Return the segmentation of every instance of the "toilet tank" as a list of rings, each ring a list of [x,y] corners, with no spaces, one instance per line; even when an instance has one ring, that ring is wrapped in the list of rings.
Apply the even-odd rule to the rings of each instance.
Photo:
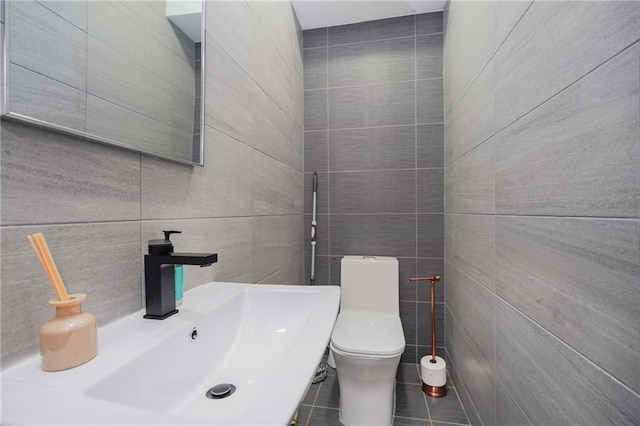
[[[370,311],[399,315],[399,273],[398,260],[393,257],[365,256],[344,256],[341,261],[341,311],[349,310]]]

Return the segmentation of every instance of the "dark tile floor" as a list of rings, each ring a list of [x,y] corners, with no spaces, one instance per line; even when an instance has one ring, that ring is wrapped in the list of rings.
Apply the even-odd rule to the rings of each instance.
[[[396,409],[393,426],[432,426],[465,425],[469,424],[465,411],[461,404],[455,387],[448,385],[448,392],[446,397],[438,399],[428,397],[422,392],[419,371],[419,364],[400,363],[396,379]],[[339,417],[339,390],[338,381],[335,370],[329,368],[327,380],[317,384],[312,384],[304,399],[299,412],[299,426],[340,426]]]

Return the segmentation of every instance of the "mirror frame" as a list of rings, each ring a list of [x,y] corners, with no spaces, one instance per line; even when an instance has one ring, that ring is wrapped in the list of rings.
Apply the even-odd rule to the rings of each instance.
[[[204,166],[205,100],[205,55],[206,47],[205,14],[206,1],[202,0],[201,28],[200,85],[200,121],[199,150],[192,151],[192,161],[180,158],[176,158],[165,154],[145,149],[140,149],[122,142],[77,130],[14,112],[9,111],[9,63],[7,54],[9,53],[9,35],[10,20],[7,10],[7,2],[18,0],[0,0],[0,12],[4,18],[4,22],[2,46],[3,73],[1,82],[3,91],[0,103],[0,119],[26,124],[58,133],[75,137],[84,140],[113,146],[183,164],[195,166]]]

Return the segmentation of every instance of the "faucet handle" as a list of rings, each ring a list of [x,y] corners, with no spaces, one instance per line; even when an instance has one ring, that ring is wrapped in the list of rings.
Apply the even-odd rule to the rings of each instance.
[[[170,241],[170,235],[173,234],[178,234],[182,233],[182,231],[172,230],[163,230],[164,235],[166,240]]]
[[[170,239],[170,235],[176,233],[181,233],[181,231],[170,230],[168,231],[164,231],[164,239],[149,240],[148,243],[149,254],[164,254],[173,252],[173,245]]]

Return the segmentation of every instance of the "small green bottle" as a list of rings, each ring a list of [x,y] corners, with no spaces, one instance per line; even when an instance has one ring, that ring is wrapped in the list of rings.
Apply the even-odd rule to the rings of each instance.
[[[174,265],[175,287],[175,292],[176,306],[180,306],[183,301],[183,265]]]

